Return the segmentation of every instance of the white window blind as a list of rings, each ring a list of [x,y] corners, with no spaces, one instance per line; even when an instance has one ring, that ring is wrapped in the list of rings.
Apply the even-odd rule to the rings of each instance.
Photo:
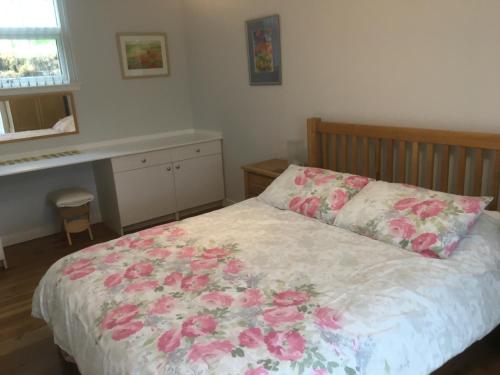
[[[0,89],[24,88],[70,84],[71,78],[71,65],[69,59],[69,47],[67,43],[67,33],[62,0],[0,0]]]

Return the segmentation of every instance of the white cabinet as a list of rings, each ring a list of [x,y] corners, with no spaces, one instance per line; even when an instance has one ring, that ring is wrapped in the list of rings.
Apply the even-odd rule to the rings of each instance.
[[[176,212],[176,206],[174,182],[174,178],[171,164],[143,168],[123,172],[115,173],[115,180],[118,205],[120,209],[121,226],[126,226],[155,218],[169,215]]]
[[[203,157],[186,160],[174,163],[175,182],[177,205],[179,211],[188,209],[208,203],[224,199],[223,171],[221,155],[212,155]]]
[[[119,233],[123,233],[123,227],[141,223],[174,214],[178,214],[182,211],[221,201],[225,198],[223,171],[222,150],[220,141],[210,141],[197,143],[179,147],[173,146],[169,148],[119,157],[101,161],[94,163],[94,171],[103,221],[111,228]]]

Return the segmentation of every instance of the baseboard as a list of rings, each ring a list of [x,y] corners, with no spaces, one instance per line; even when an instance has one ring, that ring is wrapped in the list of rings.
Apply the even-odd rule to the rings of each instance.
[[[4,248],[5,247],[16,244],[52,235],[61,232],[61,226],[53,223],[45,225],[28,229],[23,231],[5,234],[2,235],[2,240]],[[96,214],[91,216],[91,224],[100,223],[102,220],[100,214]]]

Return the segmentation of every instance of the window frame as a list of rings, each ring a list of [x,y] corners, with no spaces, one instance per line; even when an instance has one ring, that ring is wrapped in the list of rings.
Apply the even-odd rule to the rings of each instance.
[[[11,87],[3,87],[0,83],[0,93],[2,96],[9,95],[20,95],[28,93],[37,93],[65,91],[74,91],[79,89],[79,85],[76,81],[76,73],[74,68],[71,47],[69,40],[69,31],[65,6],[65,0],[52,0],[54,4],[55,17],[58,23],[58,27],[31,28],[27,27],[11,28],[0,28],[0,39],[21,39],[25,40],[48,39],[54,39],[56,42],[61,72],[61,77],[57,76],[56,79],[61,81],[61,84],[46,84],[30,86],[24,86],[17,84]],[[16,83],[16,77],[12,80]]]

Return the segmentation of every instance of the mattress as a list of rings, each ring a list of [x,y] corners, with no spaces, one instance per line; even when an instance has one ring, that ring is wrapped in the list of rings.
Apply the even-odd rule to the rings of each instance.
[[[63,258],[51,267],[40,282],[33,299],[33,315],[45,320],[53,331],[55,343],[74,357],[82,374],[308,374],[428,374],[484,336],[500,323],[500,218],[498,213],[484,213],[451,258],[444,260],[427,258],[288,211],[278,210],[256,199],[251,199],[227,208],[172,224],[157,227],[89,248]]]

